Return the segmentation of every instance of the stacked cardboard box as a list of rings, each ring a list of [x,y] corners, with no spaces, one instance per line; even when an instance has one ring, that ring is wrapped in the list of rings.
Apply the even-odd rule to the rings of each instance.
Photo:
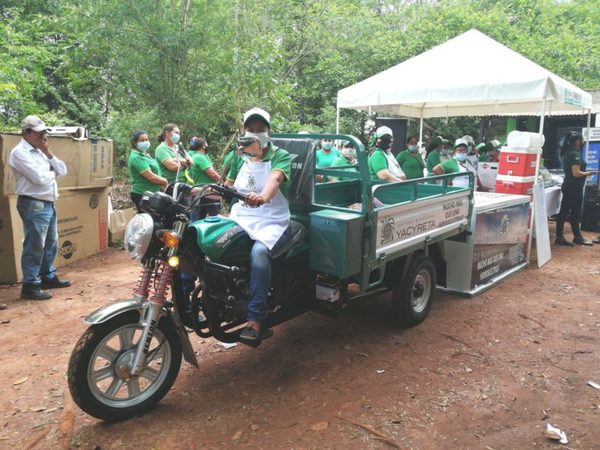
[[[67,164],[68,176],[58,178],[59,198],[55,204],[58,224],[58,253],[55,260],[55,266],[60,267],[96,253],[106,248],[108,243],[108,196],[112,182],[114,155],[113,141],[109,140],[76,139],[69,137],[50,136],[49,141],[50,147],[57,156]],[[0,141],[0,283],[12,283],[22,281],[21,260],[23,236],[22,222],[16,208],[15,180],[12,170],[8,165],[9,153],[19,142],[21,138],[18,134],[1,133]]]

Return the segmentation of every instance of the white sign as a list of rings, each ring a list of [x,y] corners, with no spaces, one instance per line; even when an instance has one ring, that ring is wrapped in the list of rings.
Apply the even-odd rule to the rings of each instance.
[[[584,138],[588,139],[591,141],[600,141],[600,127],[596,127],[592,128],[583,128],[582,131]]]
[[[435,233],[454,224],[457,227],[468,218],[469,210],[469,197],[467,193],[457,196],[447,197],[430,201],[419,201],[405,205],[400,205],[381,210],[377,219],[377,240],[376,247],[378,252],[394,249],[405,241],[438,234]]]

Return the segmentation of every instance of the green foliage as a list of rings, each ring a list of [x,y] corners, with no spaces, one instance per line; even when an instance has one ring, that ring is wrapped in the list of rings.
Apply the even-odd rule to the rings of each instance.
[[[197,133],[207,136],[215,161],[223,158],[241,126],[241,115],[248,107],[259,106],[271,111],[274,132],[334,131],[336,91],[416,55],[474,27],[583,88],[600,88],[600,3],[587,0],[440,0],[435,2],[396,0],[235,0],[228,2],[205,0],[3,0],[0,10],[0,129],[15,129],[23,115],[37,113],[50,123],[79,124],[88,127],[94,135],[111,136],[117,143],[117,166],[125,168],[131,131],[144,127],[153,140],[164,123],[174,122],[180,125],[185,139]],[[427,119],[424,129],[426,137],[439,134],[451,139],[467,134],[478,135],[478,124],[475,118]],[[341,110],[341,132],[355,134],[365,141],[364,126],[367,117],[364,112]],[[476,55],[465,55],[466,63],[477,64]],[[418,122],[412,119],[409,131],[418,131]],[[455,67],[440,68],[441,75]]]

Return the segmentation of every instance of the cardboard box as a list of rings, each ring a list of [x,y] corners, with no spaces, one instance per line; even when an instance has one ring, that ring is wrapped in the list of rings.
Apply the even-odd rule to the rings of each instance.
[[[125,229],[129,221],[133,216],[137,214],[137,209],[134,207],[121,210],[114,210],[109,213],[109,220],[108,225],[110,242],[122,241],[124,238]]]
[[[78,139],[67,136],[49,136],[49,145],[53,152],[66,164],[68,172],[66,176],[57,178],[58,188],[73,188],[106,187],[112,184],[114,160],[114,144],[112,140],[100,139]],[[8,163],[11,150],[21,141],[21,135],[13,133],[0,133],[0,195],[15,195],[15,180],[13,172]]]
[[[55,260],[55,267],[61,267],[97,253],[107,248],[108,240],[108,196],[110,188],[94,188],[90,189],[61,189],[59,198],[56,203],[58,231],[58,250]],[[17,196],[0,196],[0,283],[14,283],[22,281],[21,260],[23,236],[23,228],[21,219],[16,208]]]

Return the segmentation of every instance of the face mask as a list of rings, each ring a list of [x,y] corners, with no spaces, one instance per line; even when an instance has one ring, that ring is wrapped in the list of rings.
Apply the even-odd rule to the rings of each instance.
[[[418,146],[416,145],[410,145],[409,144],[408,149],[411,153],[413,153],[417,152],[418,148]]]
[[[180,140],[180,135],[175,133],[173,135],[172,133],[171,139],[174,144],[178,144]]]
[[[322,149],[326,150],[330,150],[333,146],[334,145],[330,142],[323,142],[321,146],[322,146]]]
[[[137,149],[143,152],[146,152],[150,147],[150,142],[148,141],[141,141],[143,142],[138,142],[136,146],[137,146]]]
[[[462,162],[463,162],[466,160],[466,156],[467,156],[465,153],[455,152],[454,157],[457,161]]]
[[[443,148],[442,151],[442,155],[447,156],[449,152],[450,151],[446,148]]]
[[[245,137],[255,137],[259,139],[259,143],[261,148],[262,149],[266,148],[270,139],[268,132],[254,133],[247,131],[245,133]]]
[[[378,147],[385,151],[387,151],[391,146],[391,142],[388,140],[382,140],[378,145]]]
[[[356,158],[356,150],[352,148],[343,148],[342,151],[343,156],[350,159]]]

